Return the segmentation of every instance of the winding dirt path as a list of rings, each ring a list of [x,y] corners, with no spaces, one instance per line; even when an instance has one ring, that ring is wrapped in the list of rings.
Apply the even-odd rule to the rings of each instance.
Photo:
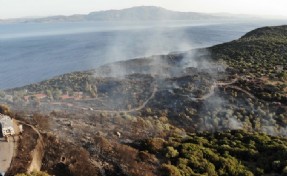
[[[22,121],[17,121],[24,125],[28,126],[34,130],[37,134],[38,136],[37,143],[34,150],[31,152],[32,158],[32,160],[28,169],[27,168],[28,173],[31,173],[33,171],[40,171],[42,163],[42,160],[44,156],[44,143],[43,138],[40,132],[37,128],[32,125],[26,123]]]
[[[152,93],[150,97],[140,106],[134,109],[127,111],[128,112],[132,112],[141,110],[146,107],[146,106],[149,102],[151,100],[155,97],[155,93],[156,94],[158,90],[157,85],[155,85]]]
[[[202,101],[207,99],[212,96],[215,92],[215,88],[216,88],[220,86],[228,86],[233,84],[238,81],[238,78],[233,79],[232,81],[228,82],[214,82],[214,84],[212,85],[208,94],[206,94],[203,96],[199,98],[190,98],[194,101]]]
[[[151,96],[143,102],[143,104],[135,108],[133,108],[129,110],[90,110],[94,112],[98,112],[115,113],[128,113],[132,112],[139,111],[146,107],[146,106],[149,102],[149,101],[153,99],[158,90],[158,88],[156,84],[155,83]],[[54,104],[64,105],[68,105],[67,106],[81,110],[87,110],[91,109],[90,107],[78,106],[76,106],[70,103],[60,102],[54,102]],[[47,104],[46,102],[45,104]]]
[[[138,111],[139,111],[146,107],[146,106],[149,102],[149,101],[153,99],[155,95],[158,90],[157,86],[155,84],[153,91],[151,95],[143,104],[138,107],[128,110],[113,110],[111,111],[107,110],[109,111],[103,110],[93,110],[96,112],[104,112],[102,111],[112,113],[118,112],[116,113],[120,112],[127,113]]]
[[[226,87],[230,88],[240,91],[248,95],[250,98],[255,99],[257,98],[252,94],[249,92],[237,86],[231,86],[229,85]]]
[[[257,98],[254,95],[247,91],[237,86],[235,86],[231,85],[238,81],[238,78],[236,78],[230,82],[225,82],[227,83],[222,82],[218,82],[214,83],[211,87],[210,92],[202,97],[198,98],[192,98],[192,99],[197,101],[200,100],[205,100],[212,96],[214,93],[215,88],[220,86],[234,89],[242,92],[249,96],[250,98],[255,99]]]

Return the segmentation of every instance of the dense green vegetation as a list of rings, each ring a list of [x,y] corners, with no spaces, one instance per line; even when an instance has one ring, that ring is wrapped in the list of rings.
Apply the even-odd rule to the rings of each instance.
[[[264,99],[264,100],[281,102],[287,104],[286,92],[287,82],[287,34],[287,26],[280,26],[276,27],[266,27],[254,30],[248,33],[238,40],[215,46],[210,48],[213,59],[222,59],[227,63],[229,67],[235,69],[235,73],[246,76],[250,79],[257,79],[257,81],[252,83],[255,85],[250,85],[250,82],[242,81],[241,83],[243,87],[253,91],[260,98]],[[262,78],[262,80],[258,80],[258,78]]]
[[[224,176],[246,176],[270,174],[277,174],[282,175],[287,174],[287,163],[286,159],[287,155],[287,140],[282,138],[274,137],[263,134],[255,133],[248,133],[241,131],[225,131],[227,132],[201,133],[191,134],[184,137],[171,137],[165,140],[164,139],[156,138],[150,139],[143,142],[146,150],[151,153],[155,154],[163,162],[162,167],[162,175],[178,176],[185,175],[202,175],[215,176],[219,175]]]
[[[225,61],[229,66],[238,70],[238,73],[246,75],[250,75],[255,77],[268,76],[271,78],[286,79],[287,52],[287,26],[280,26],[278,27],[268,27],[257,29],[248,33],[244,36],[238,40],[223,44],[212,47],[210,49],[215,59],[221,59]],[[281,66],[284,68],[282,70],[278,70],[277,66]]]

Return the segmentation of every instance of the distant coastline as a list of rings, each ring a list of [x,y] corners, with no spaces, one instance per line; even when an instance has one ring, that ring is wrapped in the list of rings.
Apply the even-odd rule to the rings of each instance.
[[[152,6],[140,6],[119,10],[112,10],[100,11],[92,12],[88,14],[78,14],[67,16],[62,15],[46,17],[38,18],[29,18],[7,19],[0,19],[0,23],[45,23],[66,22],[72,22],[95,21],[153,21],[176,20],[224,20],[255,19],[259,19],[259,17],[252,16],[248,15],[244,15],[216,13],[215,14],[194,12],[180,12],[168,10],[160,7]]]

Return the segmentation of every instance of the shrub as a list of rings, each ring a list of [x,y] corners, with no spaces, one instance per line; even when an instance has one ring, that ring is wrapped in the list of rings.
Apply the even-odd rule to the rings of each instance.
[[[178,156],[179,154],[179,152],[175,149],[172,147],[167,147],[167,151],[166,156],[168,158],[174,158]]]
[[[30,173],[31,174],[25,173],[18,174],[15,176],[48,176],[50,175],[44,172],[38,171],[36,172],[37,171]]]
[[[2,105],[4,104],[0,105],[0,113],[6,115],[10,115],[11,113],[11,112],[8,106],[6,105]]]
[[[181,176],[180,172],[177,167],[174,166],[169,164],[163,164],[162,167],[162,175],[167,176]]]

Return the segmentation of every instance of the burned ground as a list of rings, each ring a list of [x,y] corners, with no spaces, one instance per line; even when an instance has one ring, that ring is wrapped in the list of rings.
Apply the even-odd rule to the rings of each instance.
[[[47,147],[43,162],[43,169],[52,174],[61,175],[83,175],[82,173],[98,175],[171,175],[207,174],[212,175],[241,175],[286,174],[286,163],[282,158],[286,153],[286,140],[277,136],[286,137],[287,114],[286,99],[287,95],[286,50],[287,43],[286,34],[286,27],[274,27],[255,30],[238,40],[205,49],[194,50],[183,53],[174,53],[169,55],[130,60],[106,65],[94,70],[66,74],[40,83],[5,91],[14,97],[13,102],[5,101],[15,110],[28,112],[32,114],[36,112],[45,114],[44,118],[35,116],[31,118],[23,117],[27,122],[33,124],[44,134]],[[267,159],[267,162],[257,162],[256,157]],[[80,172],[76,172],[78,167]]]

